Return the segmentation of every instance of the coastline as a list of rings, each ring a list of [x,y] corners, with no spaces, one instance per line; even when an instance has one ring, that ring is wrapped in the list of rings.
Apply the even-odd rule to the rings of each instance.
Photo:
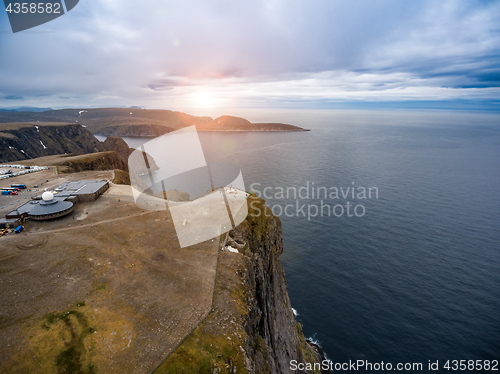
[[[213,130],[201,129],[197,129],[198,132],[297,132],[312,131],[309,129],[299,129],[287,130],[283,129],[279,130],[239,130],[235,129],[227,130]]]
[[[264,200],[252,195],[248,201],[249,213],[253,208],[265,212],[259,216],[250,214],[239,226],[229,232],[226,244],[238,252],[223,251],[219,253],[218,269],[214,292],[214,300],[212,312],[206,318],[155,370],[153,374],[165,374],[181,372],[200,372],[202,367],[211,372],[222,372],[227,369],[240,373],[291,373],[290,361],[295,360],[299,362],[319,363],[326,358],[320,346],[313,345],[304,336],[301,324],[295,319],[288,293],[285,274],[280,260],[283,249],[281,222],[279,218],[271,213]],[[313,370],[317,374],[329,373],[323,371]],[[296,373],[307,373],[299,369]]]
[[[228,130],[214,129],[213,130],[209,129],[197,129],[197,132],[235,132],[242,133],[240,132],[251,133],[257,133],[280,132],[308,132],[312,129],[299,129],[287,130],[283,129],[279,130],[242,130],[232,129]],[[132,138],[155,138],[159,136],[153,135],[132,135],[122,134],[118,135],[110,134],[97,133],[93,133],[94,136],[100,136],[107,137],[112,136]]]

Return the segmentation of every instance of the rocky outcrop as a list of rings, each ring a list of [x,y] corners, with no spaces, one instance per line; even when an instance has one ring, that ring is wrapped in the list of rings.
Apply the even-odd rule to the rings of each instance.
[[[249,312],[244,320],[244,325],[247,336],[245,350],[252,365],[250,372],[255,373],[290,373],[290,360],[313,363],[320,362],[321,357],[314,347],[306,342],[300,325],[295,319],[288,294],[284,270],[281,265],[280,258],[283,248],[281,225],[280,219],[274,215],[261,199],[254,197],[249,198],[249,214],[246,220],[235,229],[230,232],[230,238],[227,244],[242,251],[246,257],[247,267],[246,271],[242,276],[244,282],[248,288],[248,296],[246,302],[248,306]]]
[[[109,151],[114,151],[118,154],[125,160],[127,160],[131,153],[133,153],[134,149],[129,147],[127,143],[121,138],[114,136],[109,136],[103,141],[104,150]]]
[[[288,373],[322,373],[318,365],[322,359],[320,351],[306,341],[300,324],[295,320],[288,295],[285,276],[280,260],[283,247],[280,219],[273,215],[262,199],[252,196],[248,200],[249,214],[245,221],[235,229],[230,231],[226,245],[237,249],[238,253],[227,251],[220,252],[212,312],[154,372],[156,374],[180,372],[191,373],[244,373],[256,374],[267,373],[271,374]],[[290,363],[293,359],[301,363],[317,364],[316,370],[302,371],[292,371]]]
[[[129,147],[123,139],[110,135],[103,143],[96,139],[94,135],[81,125],[75,124],[48,125],[43,123],[33,124],[26,123],[18,124],[0,124],[0,162],[13,162],[57,154],[80,155],[86,155],[86,157],[80,158],[72,166],[63,161],[60,165],[71,166],[70,171],[120,169],[128,173],[128,160],[134,149]],[[95,163],[98,158],[92,154],[103,151],[116,153],[112,156],[106,156],[104,161]],[[150,166],[153,171],[159,169],[153,160],[149,155]],[[143,158],[139,152],[139,162],[143,164]],[[130,183],[129,177],[125,177],[123,181]],[[93,160],[89,163],[80,160]],[[90,169],[93,165],[99,169]],[[61,170],[69,170],[67,167]]]
[[[102,143],[97,140],[88,130],[77,124],[58,125],[24,124],[11,124],[7,125],[0,125],[0,162],[11,162],[58,154],[63,154],[67,153],[80,154],[96,152],[104,150]]]

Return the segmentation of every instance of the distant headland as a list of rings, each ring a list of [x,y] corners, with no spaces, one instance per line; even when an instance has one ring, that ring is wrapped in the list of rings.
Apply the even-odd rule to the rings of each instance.
[[[80,124],[92,133],[98,135],[129,137],[155,137],[185,127],[195,125],[198,131],[272,132],[309,131],[303,128],[289,124],[277,123],[254,123],[242,118],[226,115],[215,119],[207,116],[196,116],[177,111],[165,110],[154,110],[135,108],[99,108],[95,109],[72,109],[50,110],[39,112],[28,111],[0,112],[0,132],[3,123],[26,123],[33,122]]]

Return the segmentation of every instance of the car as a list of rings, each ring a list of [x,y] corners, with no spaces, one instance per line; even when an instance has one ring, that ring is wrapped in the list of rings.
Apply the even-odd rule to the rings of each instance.
[[[14,191],[13,192],[12,190],[11,195],[18,195],[18,192]]]

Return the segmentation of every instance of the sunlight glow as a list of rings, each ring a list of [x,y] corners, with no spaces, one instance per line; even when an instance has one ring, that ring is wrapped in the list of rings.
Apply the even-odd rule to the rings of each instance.
[[[217,97],[213,92],[200,92],[190,93],[187,97],[187,102],[188,106],[202,108],[212,108],[221,106],[223,100]]]

